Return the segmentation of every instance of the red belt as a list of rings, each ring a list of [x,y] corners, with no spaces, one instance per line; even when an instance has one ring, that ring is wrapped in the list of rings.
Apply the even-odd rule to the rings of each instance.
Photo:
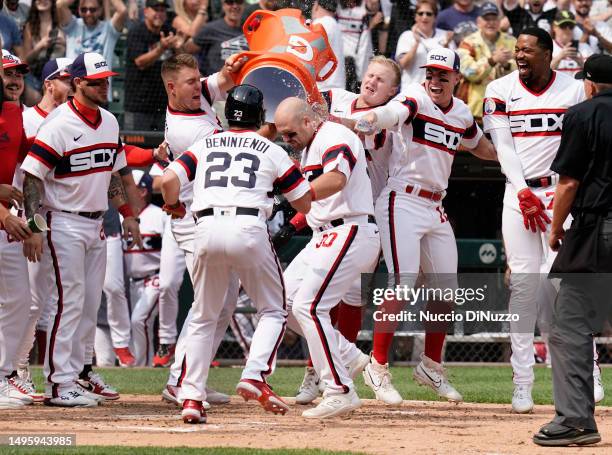
[[[441,200],[443,196],[443,192],[434,192],[422,189],[416,194],[416,195],[423,198],[431,200],[436,202]],[[407,185],[405,191],[408,193],[413,193],[413,191],[415,187],[411,185]]]

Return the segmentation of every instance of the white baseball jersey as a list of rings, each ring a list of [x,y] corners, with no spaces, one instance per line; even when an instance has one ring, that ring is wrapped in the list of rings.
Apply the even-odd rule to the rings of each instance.
[[[527,88],[519,77],[517,70],[512,73],[491,82],[486,89],[483,111],[483,125],[486,132],[499,128],[509,128],[513,137],[515,150],[521,162],[525,179],[530,179],[552,175],[550,166],[557,152],[560,142],[564,114],[568,108],[584,100],[585,96],[583,84],[564,74],[554,71],[550,82],[541,92],[536,93]]]
[[[222,130],[220,123],[212,107],[214,102],[225,99],[226,93],[221,91],[218,86],[218,77],[216,73],[202,80],[201,108],[193,112],[182,112],[173,110],[168,106],[166,114],[165,139],[168,145],[170,161],[176,160],[197,141]],[[193,198],[192,184],[188,183],[181,188],[180,200],[189,206]],[[150,176],[163,175],[163,165],[155,164],[151,169]]]
[[[30,141],[35,137],[40,126],[48,115],[48,113],[38,107],[38,104],[23,110],[23,125],[26,136]],[[21,169],[16,169],[13,180],[12,186],[21,190],[23,186],[24,175]]]
[[[194,180],[194,199],[190,209],[194,212],[211,207],[239,206],[260,209],[269,217],[273,206],[273,188],[276,184],[289,202],[300,198],[311,189],[297,167],[281,147],[252,131],[229,131],[215,134],[198,142],[167,167],[176,173],[181,182],[181,186]]]
[[[371,180],[373,197],[375,201],[386,184],[389,170],[389,160],[392,149],[392,135],[387,130],[383,130],[374,136],[369,136],[361,143],[364,145],[368,174]],[[359,95],[342,89],[333,89],[322,93],[328,104],[329,112],[334,116],[353,119],[359,119],[374,107],[358,108],[356,105]]]
[[[141,278],[149,276],[159,270],[160,266],[162,237],[168,217],[159,207],[149,203],[138,215],[140,222],[140,230],[143,242],[143,249],[138,248],[128,249],[125,243],[123,250],[125,261],[127,275],[132,278]]]
[[[445,110],[434,104],[422,84],[413,84],[389,103],[398,112],[400,129],[398,133],[393,133],[393,150],[390,158],[389,171],[389,178],[402,184],[417,183],[430,190],[442,191],[447,188],[455,153],[461,144],[468,148],[475,148],[482,136],[482,131],[478,128],[470,111],[463,101],[453,97],[450,106]]]
[[[339,218],[361,215],[373,215],[374,211],[373,207],[372,190],[370,180],[367,174],[365,154],[361,141],[354,133],[344,126],[333,122],[324,122],[319,127],[309,146],[302,151],[301,167],[310,182],[325,173],[335,170],[342,172],[348,178],[345,187],[339,192],[327,198],[313,202],[310,211],[306,216],[309,227],[319,227]]]
[[[75,106],[74,101],[70,100],[53,111],[41,125],[33,145],[22,165],[21,169],[43,180],[45,187],[43,205],[53,210],[84,211],[105,211],[108,207],[107,191],[112,173],[126,166],[126,157],[119,135],[119,128],[116,118],[109,112],[100,107],[97,122],[92,123],[79,113]]]

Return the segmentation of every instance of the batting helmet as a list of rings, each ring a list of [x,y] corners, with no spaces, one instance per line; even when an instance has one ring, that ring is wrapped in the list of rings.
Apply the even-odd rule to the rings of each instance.
[[[225,106],[225,115],[230,125],[235,124],[246,126],[254,126],[258,129],[264,121],[265,117],[263,94],[258,88],[245,84],[232,88],[228,93],[227,100]]]

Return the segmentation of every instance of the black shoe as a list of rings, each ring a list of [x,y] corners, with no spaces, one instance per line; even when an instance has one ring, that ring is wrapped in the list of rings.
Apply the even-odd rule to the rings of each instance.
[[[533,442],[538,445],[543,446],[556,446],[585,445],[594,444],[601,441],[601,437],[597,430],[579,429],[566,427],[552,422],[541,428],[539,432],[533,437]]]

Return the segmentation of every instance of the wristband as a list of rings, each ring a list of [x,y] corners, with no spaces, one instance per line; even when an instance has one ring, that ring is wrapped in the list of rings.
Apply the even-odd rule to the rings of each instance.
[[[126,203],[122,205],[117,209],[120,214],[125,218],[131,217],[135,217],[134,216],[133,212],[129,204]]]
[[[316,201],[317,199],[317,197],[316,193],[312,184],[310,184],[311,199],[312,201]]]

